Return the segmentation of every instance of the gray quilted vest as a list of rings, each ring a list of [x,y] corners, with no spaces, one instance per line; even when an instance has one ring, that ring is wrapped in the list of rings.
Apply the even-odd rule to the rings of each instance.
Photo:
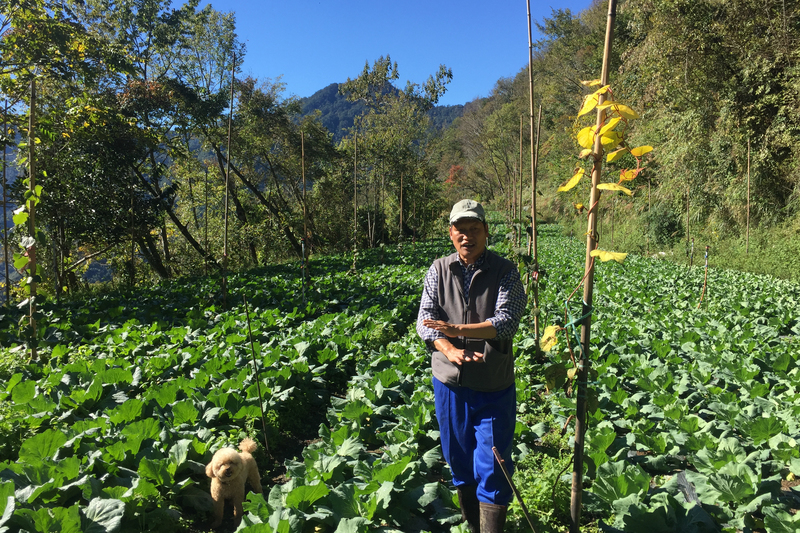
[[[438,276],[439,319],[455,324],[480,323],[493,316],[499,287],[500,280],[514,268],[513,263],[487,250],[484,262],[474,274],[470,287],[468,303],[464,298],[462,273],[457,253],[437,260],[433,264]],[[445,355],[435,349],[432,354],[432,365],[433,375],[442,382],[450,386],[463,386],[479,391],[489,392],[503,390],[514,383],[514,366],[511,341],[475,339],[460,337],[447,337],[456,348],[465,348],[484,353],[484,360],[480,362],[467,362],[457,365],[449,361]]]

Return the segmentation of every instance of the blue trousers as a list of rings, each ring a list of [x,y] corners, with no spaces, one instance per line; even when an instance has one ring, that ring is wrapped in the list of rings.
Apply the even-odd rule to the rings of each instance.
[[[514,472],[511,457],[516,419],[516,392],[514,384],[504,390],[495,392],[482,392],[463,387],[449,387],[434,377],[435,410],[440,429],[440,438],[444,457],[451,469],[454,483],[457,487],[463,485],[477,485],[478,501],[508,506],[513,496],[513,492],[494,456],[492,446],[497,448],[509,473]]]

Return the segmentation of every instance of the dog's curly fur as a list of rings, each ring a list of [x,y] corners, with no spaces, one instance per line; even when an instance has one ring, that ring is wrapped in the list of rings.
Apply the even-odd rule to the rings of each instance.
[[[225,500],[231,500],[234,508],[234,522],[237,527],[242,520],[243,512],[242,502],[245,496],[245,482],[249,481],[253,491],[260,494],[262,490],[258,468],[252,454],[257,448],[257,443],[249,438],[244,438],[239,446],[241,453],[232,448],[223,448],[215,452],[211,461],[206,467],[206,474],[211,480],[210,490],[214,505],[214,511],[215,519],[211,527],[216,528],[222,524]]]

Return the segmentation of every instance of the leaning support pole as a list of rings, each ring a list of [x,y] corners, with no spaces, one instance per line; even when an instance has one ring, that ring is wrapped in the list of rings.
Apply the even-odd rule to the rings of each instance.
[[[531,258],[531,268],[534,277],[533,290],[534,324],[534,345],[538,352],[540,335],[539,318],[538,271],[537,224],[536,219],[537,211],[536,206],[537,170],[535,129],[534,120],[534,96],[533,73],[533,51],[531,17],[530,0],[527,0],[527,11],[529,46],[529,65],[528,69],[529,79],[529,91],[530,111],[529,115],[530,125],[531,184],[531,235],[528,254]],[[527,279],[530,280],[530,269]]]
[[[595,249],[599,237],[597,233],[597,209],[600,196],[598,188],[601,173],[603,152],[600,135],[596,135],[594,144],[592,177],[585,263],[585,275],[582,313],[584,317],[581,333],[581,344],[580,359],[578,363],[577,390],[576,398],[577,402],[570,513],[570,533],[577,533],[580,529],[580,523],[583,481],[584,449],[586,430],[588,379],[590,363],[590,333],[593,292],[594,259],[590,254]],[[601,86],[608,85],[609,59],[612,41],[616,9],[616,0],[609,0],[609,6],[601,78]],[[605,121],[605,110],[600,108],[606,97],[605,93],[599,96],[596,131],[600,130]]]
[[[500,455],[496,447],[493,446],[492,449],[494,456],[512,490],[518,501],[532,532],[536,533],[528,510],[517,488],[513,482],[512,478],[505,466],[504,461]]]

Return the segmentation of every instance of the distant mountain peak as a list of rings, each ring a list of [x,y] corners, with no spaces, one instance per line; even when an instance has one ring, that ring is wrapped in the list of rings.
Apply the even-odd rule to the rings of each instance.
[[[321,112],[321,123],[334,135],[334,142],[338,142],[347,134],[347,130],[353,126],[355,117],[363,113],[367,107],[361,102],[350,102],[343,96],[339,94],[339,83],[332,83],[308,97],[300,99],[304,116],[311,114],[317,110]],[[454,120],[463,114],[464,105],[452,105],[450,106],[435,106],[429,113],[434,129],[441,130],[447,128]]]

